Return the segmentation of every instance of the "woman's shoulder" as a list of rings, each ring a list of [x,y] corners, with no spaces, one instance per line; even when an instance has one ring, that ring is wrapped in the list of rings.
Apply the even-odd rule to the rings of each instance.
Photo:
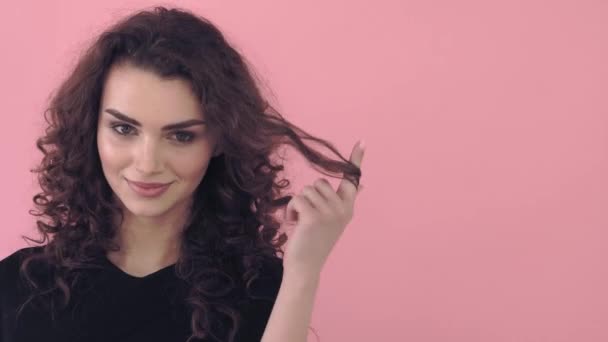
[[[0,260],[0,268],[4,268],[18,267],[23,259],[28,256],[34,254],[42,253],[44,246],[30,246],[28,247],[24,247],[17,250],[6,256]]]
[[[246,289],[247,295],[245,299],[237,304],[238,308],[242,315],[241,325],[237,332],[237,338],[234,340],[252,340],[259,341],[261,338],[277,297],[281,285],[283,273],[283,259],[275,256],[264,256],[262,265],[255,280],[251,281]]]
[[[261,268],[258,271],[257,275],[249,285],[248,290],[249,295],[258,299],[266,299],[275,300],[282,282],[283,272],[283,259],[275,256],[264,256],[261,264]]]
[[[283,259],[278,257],[279,256],[267,256],[264,258],[263,267],[263,273],[269,276],[282,276],[283,270]]]
[[[31,255],[36,254],[42,253],[44,246],[32,246],[28,247],[24,247],[17,250],[6,256],[0,260],[0,286],[7,285],[15,282],[19,274],[19,270],[22,263],[25,258]]]
[[[275,286],[279,286],[282,280],[283,274],[283,259],[276,256],[272,256],[267,258],[263,265],[261,275],[271,281]]]

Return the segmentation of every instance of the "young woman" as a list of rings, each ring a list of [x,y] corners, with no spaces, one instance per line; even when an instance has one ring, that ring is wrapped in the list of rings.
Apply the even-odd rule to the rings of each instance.
[[[211,22],[184,10],[158,7],[129,16],[99,35],[52,98],[45,116],[49,126],[36,145],[45,155],[37,171],[42,192],[34,197],[40,239],[25,238],[41,245],[18,250],[0,262],[0,342],[57,341],[226,341],[305,342],[321,270],[332,248],[351,219],[361,176],[362,144],[355,145],[348,161],[330,143],[312,136],[288,122],[264,100],[242,56],[228,44],[220,31]],[[322,177],[293,196],[281,193],[291,183],[277,177],[283,166],[271,158],[283,144],[292,146],[326,175],[344,177],[336,190]],[[335,153],[341,160],[332,160],[305,144],[305,140],[317,142]],[[278,232],[282,222],[294,225],[286,250],[281,249],[288,237]]]

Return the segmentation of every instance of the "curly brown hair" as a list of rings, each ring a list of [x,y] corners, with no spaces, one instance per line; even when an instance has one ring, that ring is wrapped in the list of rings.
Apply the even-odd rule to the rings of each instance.
[[[224,340],[211,331],[213,314],[222,314],[232,319],[233,325],[226,339],[233,342],[240,318],[239,312],[220,300],[234,279],[249,286],[260,274],[263,257],[283,255],[282,247],[288,238],[285,233],[278,234],[281,222],[272,215],[293,198],[284,192],[291,182],[284,178],[277,180],[278,174],[284,167],[279,160],[270,158],[284,145],[291,145],[308,160],[316,170],[330,177],[344,177],[358,186],[362,170],[341,155],[331,143],[313,136],[287,121],[262,95],[253,72],[243,56],[232,47],[217,27],[208,20],[183,9],[155,7],[150,10],[141,10],[119,21],[100,34],[79,58],[73,70],[54,93],[44,114],[48,127],[35,143],[43,155],[40,165],[31,171],[37,173],[42,191],[32,198],[38,211],[30,210],[31,214],[40,217],[35,224],[41,239],[23,238],[44,245],[43,253],[28,255],[19,269],[32,289],[38,289],[39,298],[52,308],[67,306],[81,271],[93,267],[95,258],[120,248],[112,241],[118,228],[112,218],[123,214],[102,171],[96,140],[102,86],[112,64],[125,61],[165,78],[182,78],[190,82],[210,124],[218,128],[223,153],[211,159],[206,174],[194,194],[193,204],[183,235],[181,254],[176,266],[177,273],[190,287],[186,302],[192,311],[190,339],[211,337],[217,340]],[[34,259],[57,270],[50,288],[43,289],[29,270]],[[215,291],[203,285],[210,275],[224,276],[228,283]],[[306,144],[305,139],[321,144],[337,155],[340,160],[332,160]],[[229,257],[238,260],[240,272],[232,272],[223,264]],[[34,292],[28,302],[36,297]]]

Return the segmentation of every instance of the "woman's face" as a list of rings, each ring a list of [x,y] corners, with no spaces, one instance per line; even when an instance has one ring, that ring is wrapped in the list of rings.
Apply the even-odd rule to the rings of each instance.
[[[217,136],[205,122],[205,116],[187,81],[181,79],[163,80],[153,73],[126,64],[113,66],[103,86],[97,134],[98,150],[104,174],[115,195],[129,212],[136,216],[157,217],[176,210],[182,210],[190,206],[193,193],[204,177],[211,157],[220,154],[216,150]],[[137,182],[170,184],[166,190],[158,196],[150,197],[137,192],[131,181]],[[181,123],[186,123],[177,127],[167,127]]]

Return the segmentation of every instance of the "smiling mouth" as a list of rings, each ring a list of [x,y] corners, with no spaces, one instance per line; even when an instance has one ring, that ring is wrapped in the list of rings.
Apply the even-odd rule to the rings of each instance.
[[[141,188],[148,189],[150,189],[161,188],[171,184],[173,182],[163,183],[157,183],[139,182],[130,180],[125,178],[128,182],[137,186]]]
[[[156,197],[161,195],[169,188],[172,183],[173,182],[169,183],[159,186],[147,187],[143,187],[134,182],[127,180],[129,187],[137,194],[143,197]]]

